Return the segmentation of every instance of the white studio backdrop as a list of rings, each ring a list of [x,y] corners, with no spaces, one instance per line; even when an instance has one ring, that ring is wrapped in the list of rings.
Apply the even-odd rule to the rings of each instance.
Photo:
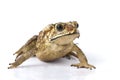
[[[0,0],[0,80],[96,80],[111,79],[111,80],[115,79],[119,80],[120,64],[119,62],[120,60],[119,56],[120,52],[120,1],[118,0],[19,0]],[[45,63],[35,58],[31,58],[18,67],[19,68],[9,70],[7,69],[9,62],[10,62],[14,61],[15,56],[11,55],[17,50],[31,37],[38,34],[40,30],[41,30],[47,25],[51,23],[62,22],[67,22],[69,21],[77,21],[79,24],[79,28],[81,35],[81,37],[74,42],[79,44],[78,45],[84,52],[88,59],[89,63],[90,63],[96,66],[96,70],[79,69],[73,68],[75,67],[70,67],[70,64],[75,63],[77,63],[77,60],[73,59],[72,60],[62,59],[59,60],[51,63]]]

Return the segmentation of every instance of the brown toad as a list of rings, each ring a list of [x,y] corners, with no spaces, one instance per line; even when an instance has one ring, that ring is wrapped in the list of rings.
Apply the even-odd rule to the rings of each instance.
[[[44,28],[39,34],[40,35],[37,35],[33,36],[30,40],[15,53],[17,55],[15,61],[15,62],[8,64],[11,66],[7,68],[11,69],[9,68],[14,68],[18,66],[24,62],[26,60],[35,55],[37,58],[43,61],[51,61],[61,58],[65,56],[72,56],[70,55],[74,56],[79,59],[80,63],[76,64],[72,64],[71,66],[74,66],[78,68],[90,68],[88,69],[96,68],[92,65],[88,64],[87,58],[86,57],[80,48],[75,44],[73,42],[74,39],[79,38],[80,34],[78,30],[78,26],[79,26],[77,22],[75,21],[71,22],[67,22],[65,23],[61,22],[53,24],[51,24]]]

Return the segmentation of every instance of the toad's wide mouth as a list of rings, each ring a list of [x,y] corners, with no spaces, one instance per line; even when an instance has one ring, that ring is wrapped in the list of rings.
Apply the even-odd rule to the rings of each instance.
[[[61,35],[56,36],[50,39],[50,41],[53,41],[59,38],[67,36],[74,36],[75,34],[76,38],[79,38],[80,35],[79,32],[72,32],[74,33],[69,33]]]

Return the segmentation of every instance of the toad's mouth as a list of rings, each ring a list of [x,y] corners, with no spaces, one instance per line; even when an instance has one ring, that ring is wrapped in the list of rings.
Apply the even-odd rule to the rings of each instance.
[[[61,35],[56,36],[50,39],[50,41],[53,41],[59,38],[67,36],[76,36],[76,38],[79,38],[80,35],[79,32],[74,32],[72,33],[68,33]]]

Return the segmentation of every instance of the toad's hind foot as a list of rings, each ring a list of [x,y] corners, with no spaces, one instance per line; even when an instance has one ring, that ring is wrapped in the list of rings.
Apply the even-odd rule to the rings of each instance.
[[[86,68],[91,70],[97,68],[92,65],[88,64],[77,63],[79,64],[74,64],[70,65],[78,68]]]
[[[26,60],[32,56],[35,55],[36,49],[33,49],[25,53],[20,55],[20,56],[15,59],[15,62],[8,64],[11,66],[7,68],[9,69],[14,68],[18,66],[24,62]]]
[[[15,64],[15,62],[13,63],[9,63],[10,66],[7,68],[10,69],[17,67]]]
[[[11,69],[16,67],[23,63],[23,62],[29,58],[29,57],[26,56],[25,58],[25,54],[23,55],[22,55],[15,59],[15,62],[11,63],[9,63],[10,67],[7,68],[10,69]]]

